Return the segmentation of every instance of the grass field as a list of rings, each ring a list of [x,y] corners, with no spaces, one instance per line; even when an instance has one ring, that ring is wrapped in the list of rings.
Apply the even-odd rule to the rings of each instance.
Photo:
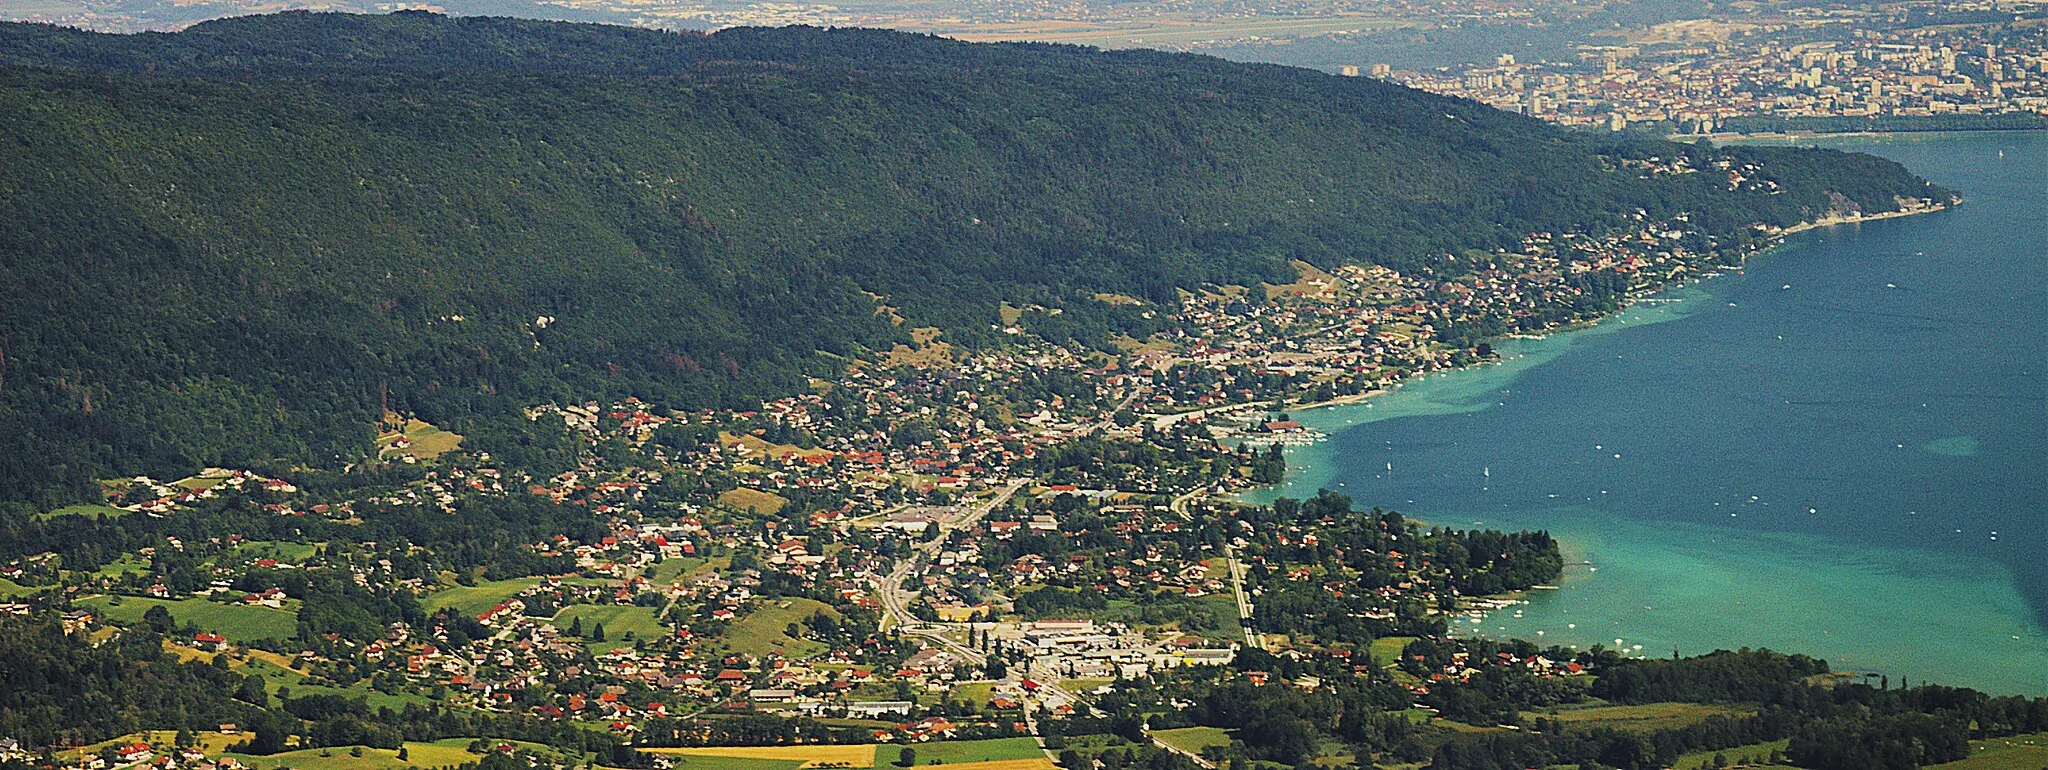
[[[667,584],[685,576],[698,567],[707,563],[707,559],[695,557],[666,558],[661,562],[651,566],[644,576],[651,582],[657,584]]]
[[[302,564],[313,557],[319,548],[317,544],[276,541],[247,541],[236,546],[235,553],[256,558],[269,558],[292,564]]]
[[[287,767],[297,770],[353,770],[359,768],[374,770],[401,770],[409,767],[426,768],[449,767],[476,761],[479,756],[469,752],[464,745],[448,745],[448,741],[432,743],[405,742],[404,746],[408,756],[407,760],[398,760],[396,750],[363,747],[363,757],[350,757],[350,747],[333,747],[322,749],[307,749],[266,756],[230,754],[246,765],[260,770]],[[464,744],[469,741],[456,739]]]
[[[1971,741],[1972,754],[1969,758],[1955,762],[1932,766],[1932,770],[2004,770],[2010,768],[2024,770],[2032,768],[2048,768],[2048,733],[2037,733],[1993,740]]]
[[[671,755],[673,759],[673,767],[677,770],[792,770],[804,766],[804,762],[797,760],[779,760],[718,756],[691,756]],[[641,749],[643,751],[664,752],[668,749]]]
[[[1559,710],[1555,715],[1545,712],[1524,712],[1524,719],[1549,718],[1558,720],[1567,728],[1611,728],[1632,731],[1647,731],[1690,726],[1713,716],[1743,717],[1756,713],[1752,709],[1700,704],[1676,703],[1656,703],[1630,706],[1600,706]]]
[[[607,652],[616,649],[633,647],[636,640],[660,638],[670,632],[656,618],[654,609],[639,606],[595,605],[573,605],[562,609],[553,619],[556,629],[567,630],[573,622],[580,619],[584,632],[585,645],[595,653]],[[600,642],[592,638],[598,623],[605,625],[606,639]]]
[[[955,686],[947,695],[948,700],[955,701],[964,701],[977,706],[986,705],[993,698],[994,682],[975,682]]]
[[[128,515],[131,511],[104,505],[88,504],[78,504],[63,507],[44,513],[41,517],[46,519],[64,516],[91,516],[118,517]]]
[[[92,574],[103,577],[118,577],[129,573],[140,574],[149,572],[152,564],[149,560],[136,554],[123,554],[120,558],[101,567]]]
[[[932,764],[935,760],[949,767],[973,763],[1003,762],[1030,759],[1044,760],[1043,752],[1032,738],[1024,737],[969,741],[952,741],[918,744],[914,746],[919,766]],[[894,757],[888,757],[885,753],[885,757],[893,762]]]
[[[764,514],[772,514],[780,512],[787,504],[787,499],[771,493],[745,488],[736,488],[720,494],[718,498],[719,503],[739,511],[753,511]]]
[[[817,654],[825,649],[823,645],[813,641],[791,638],[784,631],[790,623],[800,623],[814,613],[823,612],[836,618],[838,614],[828,606],[814,600],[797,598],[759,602],[752,612],[732,623],[724,636],[724,641],[732,650],[762,656],[771,651],[779,650],[785,655],[795,658],[802,658]]]
[[[173,601],[123,596],[120,605],[111,604],[111,597],[95,596],[76,603],[97,609],[107,619],[116,623],[131,624],[139,621],[151,606],[164,606],[178,624],[192,623],[203,630],[215,632],[236,643],[263,639],[289,639],[297,634],[297,615],[293,611],[264,607],[223,604],[197,598]]]
[[[499,603],[538,583],[541,579],[537,576],[479,583],[474,586],[456,586],[432,593],[425,597],[422,604],[429,613],[445,609],[453,609],[473,617],[480,615]]]
[[[1726,758],[1731,765],[1744,764],[1751,767],[1769,767],[1769,756],[1773,750],[1781,751],[1786,748],[1788,741],[1780,740],[1774,742],[1748,745],[1715,751],[1696,752],[1683,755],[1673,762],[1671,770],[1711,770],[1713,766],[1713,758],[1718,754]]]
[[[828,766],[858,768],[874,767],[877,747],[871,744],[861,745],[830,745],[677,748],[650,748],[641,750],[651,753],[687,757],[682,766],[696,770],[772,770],[752,763],[772,763],[783,768]],[[712,760],[741,760],[749,766],[739,766]]]
[[[1228,732],[1221,728],[1211,727],[1191,727],[1167,730],[1158,730],[1151,733],[1154,737],[1171,746],[1199,756],[1205,748],[1212,746],[1228,746],[1231,741]]]
[[[57,759],[70,763],[80,763],[84,757],[96,754],[104,747],[126,745],[139,742],[148,743],[154,746],[172,746],[176,739],[177,731],[158,730],[132,733],[109,740],[74,749],[66,749],[56,753]],[[214,731],[203,731],[195,734],[198,747],[209,755],[217,755],[227,751],[229,747],[247,740],[248,735],[228,735]]]
[[[41,589],[21,585],[5,578],[0,578],[0,597],[10,597],[31,594]]]
[[[1057,766],[1040,752],[1038,756],[1032,758],[961,763],[957,764],[948,762],[942,766],[947,770],[1057,770]],[[919,746],[921,767],[933,767],[932,763],[924,759],[922,755],[923,748]]]
[[[460,447],[464,437],[417,419],[411,419],[406,422],[402,431],[388,431],[377,437],[376,442],[382,457],[410,456],[420,460],[430,460]],[[408,439],[412,444],[402,450],[392,446],[400,436]]]
[[[1393,665],[1398,661],[1404,647],[1409,643],[1415,641],[1415,637],[1388,637],[1374,640],[1370,648],[1370,657],[1374,665],[1382,667]]]

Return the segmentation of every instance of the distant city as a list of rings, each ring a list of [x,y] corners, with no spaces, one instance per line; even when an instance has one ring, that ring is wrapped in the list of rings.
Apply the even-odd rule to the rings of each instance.
[[[846,0],[838,4],[717,0],[441,0],[431,3],[360,0],[173,2],[150,0],[0,0],[0,17],[116,32],[177,29],[211,18],[296,8],[354,12],[425,10],[462,15],[506,15],[674,29],[801,25],[897,28],[979,41],[1022,40],[1189,51],[1381,78],[1572,126],[1676,132],[2048,127],[2048,4],[2027,0],[1924,0],[1815,6],[1771,1],[1711,5],[1594,4],[1556,0],[1510,3],[1475,0],[1426,4],[1407,0],[1167,0],[1133,3],[1050,0],[1022,3],[976,0],[939,4],[910,0]]]
[[[1696,20],[1658,26],[1640,43],[1580,46],[1573,61],[1518,62],[1513,54],[1502,54],[1492,66],[1427,71],[1395,70],[1385,64],[1371,66],[1369,74],[1432,92],[1469,98],[1506,110],[1574,126],[1606,126],[1617,131],[1630,125],[1669,124],[1680,131],[1710,133],[1739,118],[1847,118],[2027,115],[2048,114],[2048,26],[2010,3],[1942,4],[1942,10],[1999,14],[1998,22],[1913,26],[1914,15],[1937,4],[1908,2],[1877,11],[1813,10],[1801,20],[1767,24],[1736,24]],[[1345,67],[1342,74],[1359,75],[1358,67]]]

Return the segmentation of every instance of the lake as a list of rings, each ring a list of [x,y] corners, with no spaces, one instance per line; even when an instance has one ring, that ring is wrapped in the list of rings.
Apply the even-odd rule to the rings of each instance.
[[[1503,635],[1546,643],[1617,646],[1649,657],[1748,646],[1818,654],[1839,669],[1969,686],[2000,693],[2048,694],[2048,380],[2043,377],[2048,311],[2048,133],[1977,133],[1829,139],[1824,145],[1886,156],[1966,195],[1965,205],[1940,213],[1810,231],[1753,260],[1745,271],[1681,288],[1585,330],[1499,344],[1503,363],[1430,377],[1363,404],[1298,412],[1295,419],[1331,435],[1327,442],[1291,450],[1288,482],[1247,499],[1311,495],[1322,486],[1445,526],[1549,530],[1565,543],[1569,564],[1557,590],[1533,592],[1527,605],[1458,626],[1460,635]]]

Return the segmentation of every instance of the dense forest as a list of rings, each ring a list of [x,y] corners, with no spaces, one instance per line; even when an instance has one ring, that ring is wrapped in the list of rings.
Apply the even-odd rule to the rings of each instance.
[[[342,467],[369,454],[373,420],[388,407],[472,435],[470,447],[543,465],[555,457],[519,416],[525,405],[631,396],[673,407],[741,405],[783,393],[928,324],[965,346],[996,343],[999,302],[1064,309],[1025,318],[1026,329],[1056,339],[1101,340],[1104,330],[1156,323],[1141,312],[1086,299],[1101,291],[1170,303],[1177,288],[1285,278],[1288,259],[1442,270],[1461,249],[1506,247],[1531,231],[1598,232],[1677,214],[1736,243],[1756,237],[1750,223],[1785,225],[1846,205],[1885,212],[1901,198],[1945,195],[1886,160],[1817,150],[1688,148],[1651,139],[1586,134],[1376,81],[1186,55],[1022,44],[985,45],[875,30],[735,29],[711,35],[417,13],[370,16],[294,13],[208,22],[178,33],[110,36],[36,25],[0,25],[0,499],[48,505],[96,497],[95,479],[144,473],[173,478],[201,465]],[[1687,152],[1754,162],[1780,191],[1734,190],[1713,174],[1650,175],[1616,162]]]

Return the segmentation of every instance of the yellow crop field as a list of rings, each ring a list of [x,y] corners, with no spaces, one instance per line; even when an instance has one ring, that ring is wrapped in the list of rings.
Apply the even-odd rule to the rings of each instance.
[[[726,747],[649,748],[641,750],[651,753],[691,756],[708,756],[750,759],[802,761],[801,767],[809,768],[827,764],[856,768],[874,767],[876,745],[862,745],[816,745],[794,746]],[[1028,770],[1025,768],[990,768],[987,770]]]

